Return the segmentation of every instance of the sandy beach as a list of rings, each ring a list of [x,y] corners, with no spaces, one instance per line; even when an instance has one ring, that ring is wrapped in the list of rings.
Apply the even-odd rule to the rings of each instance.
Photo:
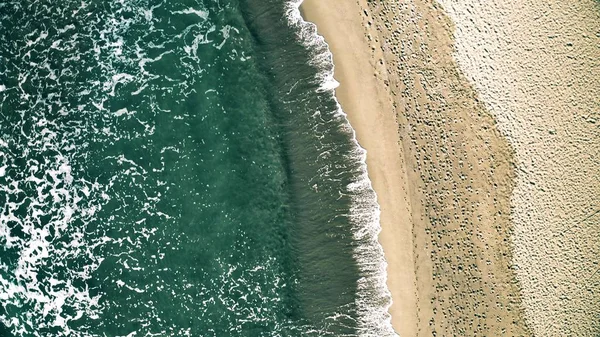
[[[336,79],[341,83],[335,92],[355,131],[359,142],[367,151],[367,167],[381,206],[381,241],[388,264],[388,286],[392,294],[392,324],[400,336],[560,336],[564,335],[593,336],[599,334],[600,275],[598,271],[600,251],[600,173],[600,4],[591,0],[568,2],[529,0],[517,5],[505,0],[487,2],[442,0],[380,1],[305,0],[302,6],[304,18],[315,23],[333,52]]]
[[[407,2],[361,1],[351,2],[306,0],[302,7],[305,18],[316,23],[334,55],[335,77],[341,84],[335,92],[356,133],[360,144],[366,149],[369,174],[381,205],[381,241],[388,264],[388,286],[393,296],[392,324],[400,336],[530,336],[532,332],[522,298],[513,263],[513,229],[511,203],[518,165],[512,145],[501,134],[490,107],[475,90],[471,75],[457,63],[453,35],[455,27],[437,1],[417,0]]]

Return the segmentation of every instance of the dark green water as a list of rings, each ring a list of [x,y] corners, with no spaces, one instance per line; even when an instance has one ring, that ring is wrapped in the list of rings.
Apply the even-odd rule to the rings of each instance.
[[[363,154],[333,95],[331,56],[312,25],[302,22],[295,5],[282,0],[110,1],[0,1],[0,292],[0,335],[8,336],[392,336],[386,309],[390,301],[385,285],[384,261],[377,241],[378,208],[365,171]]]

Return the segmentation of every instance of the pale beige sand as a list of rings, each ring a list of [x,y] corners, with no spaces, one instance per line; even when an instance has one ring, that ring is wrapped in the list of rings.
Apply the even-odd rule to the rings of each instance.
[[[456,56],[461,67],[476,86],[483,100],[498,121],[500,130],[508,137],[516,152],[517,180],[512,198],[514,230],[514,263],[522,289],[527,321],[537,336],[600,336],[600,273],[594,274],[600,263],[600,213],[600,162],[600,2],[596,0],[488,0],[439,0],[456,24]]]
[[[394,302],[390,310],[394,327],[401,336],[530,336],[524,322],[519,289],[511,269],[509,199],[513,185],[512,155],[507,143],[496,130],[495,123],[466,80],[459,72],[453,58],[452,25],[434,0],[385,1],[381,0],[305,0],[302,8],[306,19],[315,22],[334,54],[335,77],[341,84],[336,93],[356,132],[359,143],[366,149],[368,170],[382,210],[380,239],[388,264],[388,283]]]

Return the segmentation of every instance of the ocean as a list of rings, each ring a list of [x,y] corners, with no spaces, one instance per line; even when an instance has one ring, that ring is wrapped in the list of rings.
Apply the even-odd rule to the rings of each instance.
[[[0,337],[48,336],[394,336],[387,309],[392,301],[385,285],[385,261],[377,237],[379,230],[379,208],[366,171],[365,153],[356,142],[353,131],[334,96],[332,55],[312,24],[302,21],[297,1],[271,0],[86,0],[7,0],[0,2],[0,276]]]

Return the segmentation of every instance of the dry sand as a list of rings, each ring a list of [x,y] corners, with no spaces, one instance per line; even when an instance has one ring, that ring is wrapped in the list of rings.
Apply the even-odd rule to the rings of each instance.
[[[335,78],[342,84],[335,92],[355,131],[359,142],[367,151],[367,167],[382,210],[380,239],[388,263],[388,283],[394,302],[390,310],[394,327],[401,336],[526,336],[531,334],[524,322],[519,289],[511,266],[509,204],[514,175],[511,149],[496,129],[495,122],[453,60],[452,24],[434,0],[385,1],[381,0],[305,0],[302,7],[305,18],[316,23],[319,31],[329,44],[334,56]]]
[[[536,336],[600,336],[600,273],[593,274],[600,266],[600,114],[600,2],[596,0],[489,0],[439,0],[456,24],[456,60],[476,87],[486,105],[496,118],[501,132],[507,136],[515,150],[517,181],[512,198],[514,231],[514,263],[521,286],[526,318]]]

